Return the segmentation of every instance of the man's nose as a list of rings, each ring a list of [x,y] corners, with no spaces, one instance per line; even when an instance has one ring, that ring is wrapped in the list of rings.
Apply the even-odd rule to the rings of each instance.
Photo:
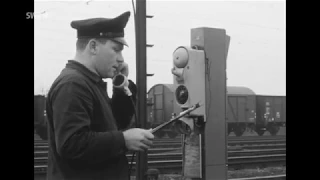
[[[124,59],[122,53],[120,53],[117,59],[118,63],[120,63],[124,62]]]

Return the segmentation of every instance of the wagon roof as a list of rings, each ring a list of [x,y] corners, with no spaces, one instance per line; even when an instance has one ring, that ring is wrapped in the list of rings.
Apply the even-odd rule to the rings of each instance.
[[[149,94],[149,92],[157,86],[164,86],[170,90],[172,92],[174,92],[174,85],[172,84],[156,84],[154,85],[149,89],[147,93]]]
[[[227,89],[228,95],[255,95],[254,91],[249,88],[241,86],[228,86]],[[164,86],[168,88],[171,92],[174,92],[174,85],[172,84],[155,84],[149,91],[156,86]]]
[[[228,95],[255,95],[254,91],[249,88],[241,86],[228,86],[227,89]]]

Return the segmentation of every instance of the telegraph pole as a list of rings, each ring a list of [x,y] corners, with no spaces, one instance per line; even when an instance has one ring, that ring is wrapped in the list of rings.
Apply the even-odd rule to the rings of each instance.
[[[146,82],[147,75],[146,70],[146,14],[146,0],[137,0],[136,3],[136,60],[136,72],[138,92],[137,93],[138,97],[137,106],[137,120],[139,128],[146,128],[146,87],[147,89]],[[136,167],[136,180],[147,180],[146,174],[147,169],[147,152],[137,152]]]

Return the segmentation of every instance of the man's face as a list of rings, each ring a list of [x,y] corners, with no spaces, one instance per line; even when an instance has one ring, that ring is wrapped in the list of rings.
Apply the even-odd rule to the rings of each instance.
[[[97,52],[95,56],[94,55],[95,68],[98,74],[103,78],[111,78],[115,75],[118,65],[124,61],[122,55],[123,45],[117,42],[110,40],[109,40],[104,44],[97,42]]]

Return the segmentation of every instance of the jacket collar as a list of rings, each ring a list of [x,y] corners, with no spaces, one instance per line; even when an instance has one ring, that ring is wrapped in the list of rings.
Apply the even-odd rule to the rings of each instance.
[[[78,70],[78,71],[88,77],[89,79],[98,84],[103,84],[104,82],[101,77],[94,73],[82,64],[74,60],[68,60],[68,63],[66,64],[66,68],[70,68]]]

